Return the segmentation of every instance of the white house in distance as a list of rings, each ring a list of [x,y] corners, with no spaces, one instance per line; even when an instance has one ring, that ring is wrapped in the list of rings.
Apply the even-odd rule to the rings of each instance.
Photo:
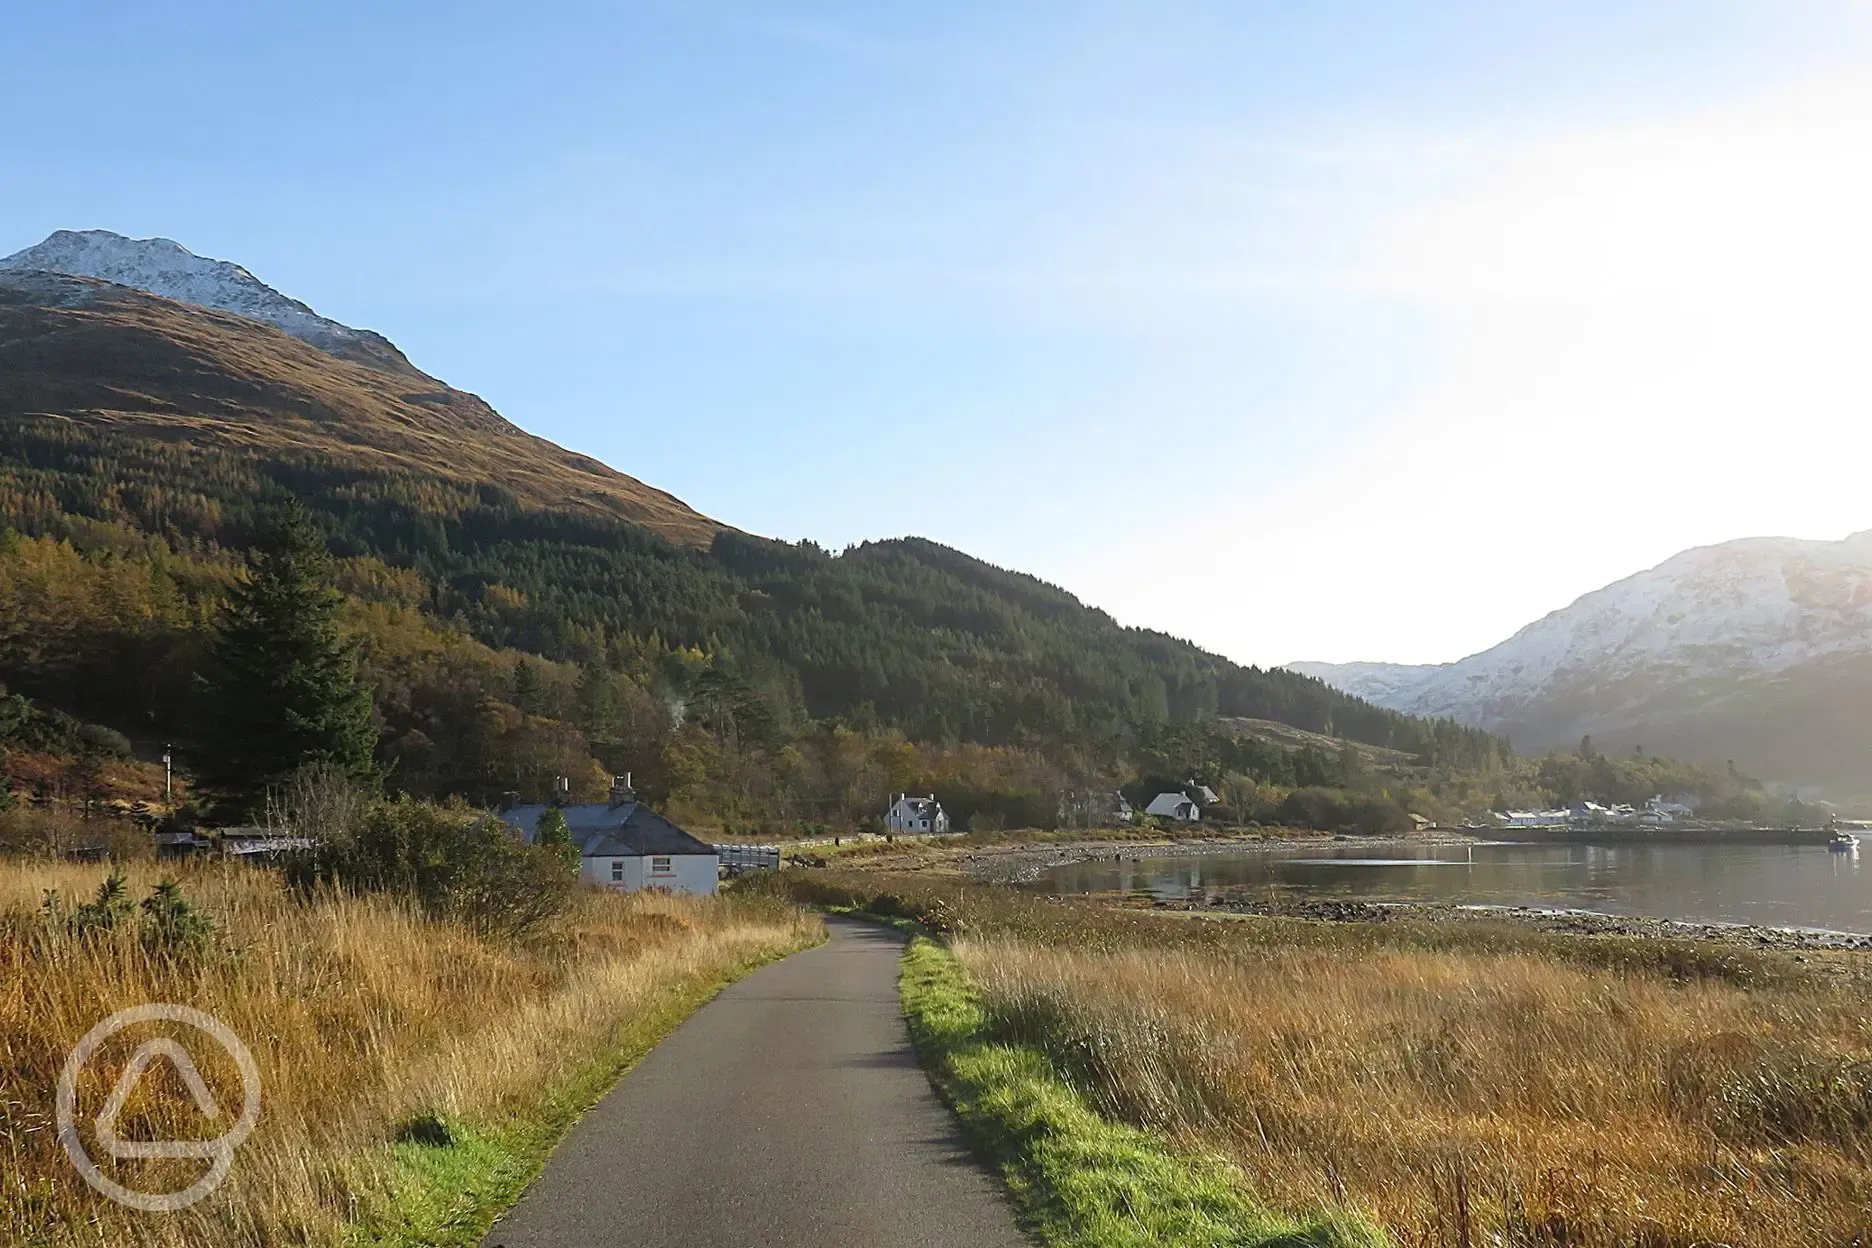
[[[626,775],[613,784],[608,802],[559,804],[581,858],[580,882],[622,891],[661,889],[683,894],[715,894],[718,888],[719,860],[714,847],[691,836],[636,800]],[[504,809],[499,816],[531,844],[540,818],[551,807],[546,804],[523,804]]]
[[[1170,819],[1183,822],[1197,822],[1200,817],[1200,806],[1186,794],[1179,792],[1161,792],[1145,808],[1146,815]]]
[[[885,817],[885,826],[891,833],[948,833],[950,820],[933,795],[925,797],[914,797],[904,794],[897,794]]]

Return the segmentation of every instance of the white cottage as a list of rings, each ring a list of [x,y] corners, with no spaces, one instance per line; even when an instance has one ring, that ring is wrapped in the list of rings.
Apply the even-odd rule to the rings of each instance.
[[[693,837],[637,801],[626,780],[613,785],[608,802],[559,805],[581,857],[580,882],[623,891],[661,888],[677,894],[714,894],[718,889],[719,859],[714,847]],[[531,844],[540,818],[550,807],[544,804],[516,805],[501,812],[501,818]]]
[[[899,793],[885,815],[886,829],[893,833],[948,833],[950,820],[933,795],[926,797],[914,797]]]
[[[1196,802],[1182,792],[1164,792],[1157,795],[1145,808],[1145,814],[1185,822],[1197,822],[1200,817],[1200,809]]]

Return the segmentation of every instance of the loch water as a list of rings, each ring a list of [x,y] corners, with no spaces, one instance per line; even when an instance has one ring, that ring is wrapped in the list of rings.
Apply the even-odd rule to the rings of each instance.
[[[1525,907],[1704,922],[1872,934],[1872,839],[1852,853],[1833,852],[1825,846],[1717,843],[1612,844],[1498,843],[1410,845],[1333,841],[1317,845],[1181,855],[1143,850],[1050,868],[1036,884],[1062,894],[1121,890],[1173,901],[1214,901],[1226,896],[1376,902],[1433,902],[1457,905]]]

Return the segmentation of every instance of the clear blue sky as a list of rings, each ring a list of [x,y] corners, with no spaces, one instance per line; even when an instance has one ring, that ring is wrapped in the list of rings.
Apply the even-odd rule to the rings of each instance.
[[[423,369],[486,397],[521,426],[599,457],[740,528],[830,544],[917,532],[1058,582],[1129,621],[1164,627],[1245,660],[1458,657],[1583,592],[1691,544],[1770,530],[1831,537],[1872,523],[1821,479],[1746,505],[1631,509],[1623,482],[1645,481],[1678,439],[1713,427],[1711,458],[1673,467],[1727,488],[1781,462],[1750,441],[1775,405],[1797,406],[1811,428],[1774,412],[1787,462],[1842,460],[1845,419],[1813,410],[1871,397],[1803,334],[1731,377],[1735,347],[1777,332],[1705,312],[1798,306],[1838,330],[1826,292],[1866,260],[1844,240],[1865,227],[1867,8],[1851,3],[1151,3],[103,4],[79,2],[9,11],[0,99],[0,255],[64,226],[163,236],[239,264],[327,316],[387,333]],[[1797,368],[1813,392],[1775,388]]]

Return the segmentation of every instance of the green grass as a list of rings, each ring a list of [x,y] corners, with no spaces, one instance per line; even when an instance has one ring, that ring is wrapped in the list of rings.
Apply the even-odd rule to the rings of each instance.
[[[652,1009],[621,1022],[604,1051],[559,1084],[545,1100],[503,1120],[483,1123],[448,1121],[449,1142],[440,1146],[406,1141],[391,1145],[394,1167],[389,1206],[367,1212],[346,1231],[346,1248],[448,1248],[477,1245],[497,1217],[511,1207],[543,1169],[549,1156],[580,1118],[660,1041],[724,987],[775,958],[752,959],[720,975],[671,987]]]
[[[978,1152],[1002,1172],[1025,1224],[1052,1248],[1375,1248],[1388,1244],[1383,1234],[1348,1216],[1297,1220],[1263,1208],[1243,1186],[1240,1173],[1221,1160],[1179,1151],[1159,1136],[1101,1118],[1038,1050],[1001,1043],[988,1034],[985,1016],[954,958],[936,941],[917,937],[905,951],[900,984],[903,1006],[915,1043],[938,1088],[954,1109]]]

